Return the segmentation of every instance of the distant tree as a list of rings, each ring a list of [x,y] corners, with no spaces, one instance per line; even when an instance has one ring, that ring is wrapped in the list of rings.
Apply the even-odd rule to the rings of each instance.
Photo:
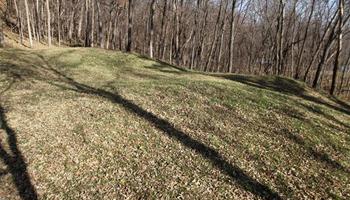
[[[223,9],[223,1],[225,0],[220,0],[219,12],[218,13],[216,21],[214,28],[214,34],[212,39],[210,40],[212,41],[210,46],[209,53],[207,57],[207,60],[205,66],[204,71],[208,71],[212,60],[212,56],[213,56],[217,40],[218,35],[218,31],[220,23],[222,13]]]
[[[128,3],[128,24],[127,39],[127,43],[126,50],[127,52],[131,52],[133,40],[132,39],[133,22],[133,0],[129,0]]]
[[[25,6],[26,15],[27,23],[28,34],[30,47],[32,48],[33,46],[32,33],[31,29],[30,16],[28,4],[28,1],[26,0],[24,0]]]
[[[0,12],[4,14],[4,23],[9,26],[11,31],[18,33],[20,43],[23,43],[23,35],[28,36],[30,43],[45,39],[50,47],[52,38],[57,39],[58,45],[62,42],[110,49],[132,51],[143,54],[148,54],[151,58],[160,59],[179,66],[197,70],[212,72],[234,72],[264,75],[282,75],[301,80],[311,86],[329,90],[331,94],[349,95],[350,75],[347,70],[350,66],[345,66],[350,50],[350,22],[349,1],[341,0],[326,1],[322,0],[194,0],[53,0],[5,0]],[[50,8],[54,11],[51,17]]]
[[[149,44],[149,53],[151,58],[153,58],[154,51],[153,53],[154,47],[154,22],[155,6],[156,0],[151,0],[150,9],[150,34],[149,39],[150,37]]]
[[[61,19],[60,12],[61,14],[60,5],[60,0],[58,0],[56,1],[57,11],[57,36],[58,46],[62,45],[61,44],[61,22],[60,17]]]
[[[39,8],[39,0],[36,0],[35,3],[34,14],[35,12],[35,22],[36,20],[35,26],[37,33],[37,38],[39,42],[41,39],[41,18]]]
[[[99,41],[100,45],[100,48],[104,48],[103,33],[103,22],[101,10],[101,4],[99,0],[96,1],[97,9],[97,22],[98,26],[97,33],[97,37]]]
[[[46,0],[46,4],[47,18],[47,34],[48,46],[51,47],[51,23],[50,8],[50,4],[49,0]]]
[[[91,47],[92,42],[91,39],[92,30],[91,29],[92,20],[91,11],[91,5],[90,1],[92,0],[85,0],[85,25],[86,23],[85,30],[85,47]]]
[[[343,41],[343,30],[342,32],[343,27],[343,23],[344,7],[344,0],[338,0],[338,19],[337,38],[337,47],[334,65],[333,72],[331,87],[330,92],[331,95],[334,95],[335,93],[337,78],[337,74],[339,69],[340,61],[340,56],[342,49]]]
[[[3,21],[4,20],[0,19],[0,48],[4,47],[5,45],[5,40],[3,30]]]
[[[231,17],[230,26],[230,30],[229,53],[229,72],[232,73],[233,71],[234,48],[234,44],[235,28],[235,14],[236,0],[232,0],[231,9]]]

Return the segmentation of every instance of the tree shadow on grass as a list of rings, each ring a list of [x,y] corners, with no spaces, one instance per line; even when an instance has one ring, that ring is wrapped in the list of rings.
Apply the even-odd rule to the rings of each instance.
[[[284,135],[290,140],[304,148],[307,152],[310,155],[316,160],[321,162],[334,169],[340,170],[344,172],[349,174],[350,172],[350,170],[345,167],[337,161],[332,159],[328,154],[320,152],[314,149],[312,146],[308,145],[302,137],[298,135],[293,133],[286,129],[282,129],[281,132]]]
[[[123,106],[128,111],[145,120],[161,131],[167,136],[177,141],[186,147],[196,152],[203,157],[208,160],[223,173],[230,177],[232,181],[236,182],[241,187],[245,190],[251,192],[251,193],[264,199],[281,199],[281,197],[267,186],[259,182],[248,175],[240,168],[231,164],[213,148],[209,147],[203,143],[194,139],[182,131],[177,129],[169,122],[160,118],[152,113],[147,111],[136,104],[126,99],[117,93],[113,93],[108,91],[86,85],[78,82],[55,69],[60,66],[54,66],[42,56],[37,56],[45,64],[40,66],[44,69],[55,73],[60,78],[54,82],[49,82],[52,84],[63,89],[96,96],[101,97],[110,101],[113,103]]]
[[[7,140],[9,147],[9,151],[6,151],[4,147],[0,143],[0,157],[6,166],[8,171],[12,176],[14,183],[21,198],[25,200],[35,200],[39,198],[34,187],[31,182],[30,176],[27,171],[27,165],[23,156],[21,152],[18,147],[16,134],[14,130],[9,126],[6,120],[5,112],[2,106],[0,106],[0,128],[7,134],[8,140]]]
[[[188,70],[184,68],[179,67],[166,62],[158,59],[156,59],[157,64],[155,64],[151,67],[150,68],[159,70],[160,69],[169,68],[173,68],[173,69],[183,73],[188,72]],[[154,62],[155,60],[143,55],[137,55],[138,58],[145,60],[153,61]],[[170,71],[165,71],[168,72]]]
[[[337,119],[333,116],[324,112],[320,107],[316,106],[312,106],[300,103],[297,104],[303,107],[309,111],[322,116],[326,119],[330,121],[332,121],[341,126],[345,127],[346,129],[350,129],[350,126],[344,123]]]
[[[330,98],[328,99],[338,105],[336,106],[328,103],[323,100],[310,95],[306,94],[305,87],[301,85],[301,84],[294,80],[281,77],[273,77],[273,80],[269,80],[266,78],[257,77],[240,75],[213,75],[215,76],[242,83],[250,86],[268,90],[279,92],[287,95],[291,95],[303,98],[303,99],[314,103],[323,105],[332,109],[336,110],[345,114],[350,115],[350,106],[346,103],[339,100],[335,98]]]

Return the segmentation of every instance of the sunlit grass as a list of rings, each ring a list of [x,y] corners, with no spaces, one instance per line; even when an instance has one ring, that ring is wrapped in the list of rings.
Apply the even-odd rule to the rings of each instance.
[[[241,199],[262,197],[258,187],[247,185],[225,174],[222,168],[213,165],[211,157],[189,148],[190,144],[172,137],[174,130],[182,132],[198,143],[216,151],[231,165],[243,171],[249,177],[284,198],[307,198],[312,199],[332,197],[348,198],[350,194],[349,181],[350,155],[350,119],[348,106],[315,92],[296,81],[279,77],[262,77],[195,73],[179,69],[132,54],[94,49],[70,48],[71,49],[29,50],[8,49],[0,52],[0,105],[6,109],[6,120],[16,133],[18,145],[26,160],[31,179],[40,197],[47,199],[82,199],[160,198],[213,199],[218,198]],[[0,162],[0,196],[11,199],[19,198],[6,164]],[[143,113],[150,113],[157,117],[156,123],[136,112],[129,105],[134,106]],[[0,130],[1,145],[9,151],[6,131]],[[113,94],[132,103],[122,103],[105,97]],[[169,133],[160,127],[164,126],[160,122],[173,125]]]

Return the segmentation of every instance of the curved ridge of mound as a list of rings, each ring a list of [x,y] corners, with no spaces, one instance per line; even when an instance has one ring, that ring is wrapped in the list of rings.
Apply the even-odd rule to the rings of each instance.
[[[265,77],[198,73],[184,70],[135,55],[95,49],[68,48],[66,49],[34,50],[4,49],[0,51],[0,104],[1,108],[0,151],[0,197],[12,199],[37,196],[47,199],[83,198],[94,199],[135,198],[173,198],[228,199],[344,198],[350,198],[349,178],[350,158],[350,113],[349,104],[316,92],[299,82],[281,77]]]

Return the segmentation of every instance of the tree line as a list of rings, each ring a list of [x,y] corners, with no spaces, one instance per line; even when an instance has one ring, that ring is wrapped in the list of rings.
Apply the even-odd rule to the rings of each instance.
[[[350,1],[343,0],[188,0],[2,0],[3,21],[15,32],[19,34],[19,42],[23,43],[24,38],[29,39],[29,45],[33,48],[33,41],[41,42],[50,46],[54,43],[59,46],[63,44],[73,46],[97,47],[114,50],[132,51],[179,66],[186,67],[190,69],[211,72],[257,74],[286,76],[303,81],[315,88],[321,88],[328,91],[332,94],[350,98],[350,55],[349,34]]]

